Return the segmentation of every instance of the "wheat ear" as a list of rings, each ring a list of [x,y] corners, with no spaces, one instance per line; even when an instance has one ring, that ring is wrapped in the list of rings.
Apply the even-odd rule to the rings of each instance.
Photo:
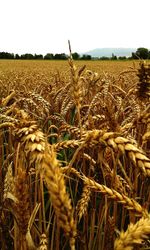
[[[121,194],[115,190],[109,188],[104,185],[102,185],[93,180],[88,178],[89,177],[83,176],[82,178],[85,184],[90,188],[98,192],[100,192],[104,194],[109,196],[109,198],[113,199],[118,202],[121,203],[128,209],[136,212],[139,217],[140,214],[140,216],[144,215],[143,216],[147,217],[147,211],[143,208],[141,206],[138,202],[133,199],[130,198],[123,194]]]
[[[38,250],[48,250],[48,241],[46,235],[43,233],[40,238],[40,247],[39,245]]]
[[[135,167],[138,167],[145,176],[150,176],[150,160],[144,153],[141,149],[138,149],[134,144],[133,146],[132,142],[128,139],[120,136],[119,137],[117,133],[111,132],[106,132],[106,133],[101,130],[91,130],[93,131],[88,131],[86,135],[83,136],[79,142],[82,142],[83,147],[91,146],[89,147],[99,144],[106,147],[108,146],[112,148],[115,152],[119,152],[122,154],[126,154],[126,155],[133,163]]]
[[[115,250],[132,250],[135,244],[142,244],[143,240],[147,239],[150,234],[150,216],[147,218],[141,218],[136,224],[132,224],[132,222],[128,227],[128,228],[126,232],[121,232],[119,238],[115,240],[114,247]]]
[[[71,201],[67,192],[66,193],[66,188],[63,175],[60,166],[59,162],[56,157],[56,153],[54,151],[52,146],[47,143],[43,132],[39,130],[37,124],[33,122],[20,123],[16,129],[15,133],[19,137],[21,144],[25,157],[29,162],[29,166],[35,165],[38,170],[42,175],[46,183],[49,193],[51,197],[52,204],[55,210],[55,212],[59,220],[60,225],[65,231],[66,235],[70,237],[70,245],[72,250],[75,249],[76,224],[73,217],[73,209],[71,205]]]
[[[29,218],[30,218],[29,207],[29,187],[27,181],[27,176],[25,171],[20,167],[19,166],[17,175],[14,180],[15,186],[15,197],[16,197],[18,201],[14,206],[14,212],[16,215],[17,222],[19,229],[20,232],[25,236],[27,231]]]
[[[75,249],[76,226],[76,224],[73,217],[73,210],[71,205],[71,201],[67,192],[66,193],[66,188],[64,178],[60,168],[58,160],[56,159],[56,155],[54,151],[52,149],[51,152],[45,154],[43,158],[42,165],[43,174],[48,190],[50,194],[53,206],[54,206],[55,212],[59,221],[60,226],[63,228],[67,236],[69,236],[70,242],[70,246],[72,250]]]
[[[90,200],[91,190],[87,185],[84,185],[82,193],[81,198],[78,202],[76,208],[78,219],[80,221],[83,215],[86,213],[89,201]]]

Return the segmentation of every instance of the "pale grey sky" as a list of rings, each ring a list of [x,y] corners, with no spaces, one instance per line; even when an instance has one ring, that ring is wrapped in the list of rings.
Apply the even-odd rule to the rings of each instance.
[[[150,49],[150,34],[149,30],[150,18],[149,14],[150,6],[150,0],[66,0],[0,0],[0,51],[7,51],[22,54],[27,52],[32,53],[40,53],[45,54],[49,52],[55,53],[59,53],[63,52],[68,53],[68,39],[70,39],[73,52],[85,52],[94,48],[115,47],[145,47]]]

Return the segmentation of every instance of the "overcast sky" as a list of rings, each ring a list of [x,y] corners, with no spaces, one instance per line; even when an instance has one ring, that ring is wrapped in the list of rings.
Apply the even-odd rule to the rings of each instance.
[[[28,52],[33,54],[36,53],[40,53],[45,54],[49,52],[55,53],[59,53],[63,52],[68,53],[68,39],[70,39],[73,52],[85,52],[91,49],[109,47],[130,47],[132,48],[145,47],[150,49],[150,0],[0,0],[0,51],[7,51],[21,54]]]

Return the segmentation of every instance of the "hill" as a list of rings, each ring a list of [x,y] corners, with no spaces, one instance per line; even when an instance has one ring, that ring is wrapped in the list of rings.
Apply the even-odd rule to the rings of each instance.
[[[86,55],[87,55],[87,54],[92,56],[93,57],[104,57],[102,56],[111,57],[113,53],[115,55],[118,57],[119,56],[123,56],[130,57],[132,54],[132,52],[136,52],[137,49],[135,48],[98,48],[96,49],[95,49],[88,51],[84,53],[81,53]]]

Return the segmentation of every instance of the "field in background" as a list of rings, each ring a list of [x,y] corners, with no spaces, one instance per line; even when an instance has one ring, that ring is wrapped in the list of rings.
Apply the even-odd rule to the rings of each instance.
[[[150,102],[150,64],[136,61],[74,61],[70,59],[69,61],[34,61],[0,60],[0,67],[0,249],[5,250],[69,250],[129,250],[150,249],[149,237],[150,233]]]
[[[0,68],[3,72],[3,70],[8,70],[12,71],[13,70],[18,70],[16,71],[31,69],[31,67],[33,71],[43,71],[45,74],[47,71],[47,74],[53,71],[53,70],[57,70],[61,71],[64,70],[68,70],[68,61],[48,61],[32,60],[34,61],[26,60],[0,60]],[[111,73],[118,73],[128,68],[129,67],[134,67],[138,65],[139,64],[137,60],[133,61],[128,60],[130,61],[75,61],[75,64],[81,66],[85,64],[87,67],[89,69],[97,71],[98,73],[102,73],[103,71]]]
[[[38,88],[42,83],[45,85],[53,82],[55,77],[57,82],[59,77],[63,81],[69,81],[70,70],[69,68],[68,61],[50,61],[22,60],[0,60],[0,83],[7,86],[10,81],[13,89],[13,83],[15,88],[16,83],[24,85],[25,84],[31,86],[32,90],[32,82],[35,88],[36,83]],[[86,69],[91,70],[98,73],[102,77],[107,73],[115,76],[120,74],[122,71],[131,69],[138,68],[139,63],[136,61],[74,61],[78,68],[86,65]],[[2,95],[10,92],[9,86],[5,91],[6,93],[2,93]],[[2,92],[3,91],[1,87]]]

